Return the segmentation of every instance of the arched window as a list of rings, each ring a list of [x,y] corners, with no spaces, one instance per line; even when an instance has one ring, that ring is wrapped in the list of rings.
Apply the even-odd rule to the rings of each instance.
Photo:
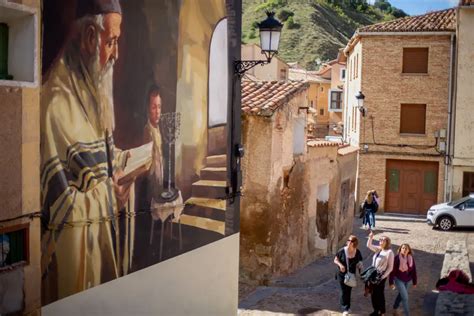
[[[210,48],[209,65],[208,102],[209,113],[208,122],[208,126],[211,127],[227,124],[228,92],[228,59],[227,36],[227,19],[222,19],[216,26],[212,35]]]

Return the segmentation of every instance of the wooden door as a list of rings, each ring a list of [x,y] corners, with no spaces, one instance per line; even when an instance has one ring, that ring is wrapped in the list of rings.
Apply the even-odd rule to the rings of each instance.
[[[387,160],[386,165],[386,196],[385,211],[392,212],[414,214],[425,214],[429,207],[437,202],[438,162],[408,161],[410,160]]]

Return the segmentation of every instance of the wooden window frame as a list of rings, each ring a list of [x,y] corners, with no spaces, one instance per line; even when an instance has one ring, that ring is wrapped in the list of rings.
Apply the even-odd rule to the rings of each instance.
[[[429,71],[429,47],[403,47],[402,58],[402,73],[405,74],[423,75],[427,75]],[[419,54],[416,58],[420,59],[418,64],[408,57],[409,54],[412,54],[412,56]],[[419,55],[423,53],[423,56]]]
[[[427,105],[425,104],[407,103],[402,103],[404,104],[400,104],[400,114],[399,131],[400,135],[426,136],[426,126],[427,128],[426,119]],[[423,131],[421,134],[421,127],[420,130],[410,129],[412,130],[408,130],[406,129],[411,127],[406,124],[411,125],[408,123],[404,123],[404,117],[413,117],[413,115],[405,114],[404,116],[404,108],[407,108],[411,106],[415,107],[424,107],[424,111],[423,115],[424,120],[423,125]],[[419,123],[417,124],[421,123],[421,121],[416,123]]]
[[[330,89],[328,97],[329,101],[328,104],[328,112],[342,112],[343,104],[343,91],[338,89]],[[333,102],[332,97],[333,93],[336,93],[340,95],[339,102],[339,108],[333,108],[332,105]],[[337,98],[335,102],[337,103]]]

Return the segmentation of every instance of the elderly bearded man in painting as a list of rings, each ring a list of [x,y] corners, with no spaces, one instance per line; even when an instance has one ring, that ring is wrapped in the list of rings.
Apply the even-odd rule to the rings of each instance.
[[[122,17],[119,0],[79,0],[72,34],[66,45],[63,53],[53,66],[42,89],[41,137],[41,186],[44,226],[42,239],[43,303],[64,297],[121,276],[121,251],[117,215],[128,200],[132,180],[118,184],[121,171],[125,166],[128,153],[114,149],[112,134],[114,123],[112,87],[112,67],[118,56],[118,42]]]

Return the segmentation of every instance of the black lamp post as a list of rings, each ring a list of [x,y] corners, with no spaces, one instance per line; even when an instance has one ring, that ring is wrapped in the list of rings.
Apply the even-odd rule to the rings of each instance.
[[[364,117],[365,117],[366,113],[366,107],[365,109],[364,104],[365,96],[360,90],[359,93],[355,96],[357,100],[358,104],[357,107]]]
[[[234,61],[234,74],[240,77],[248,70],[260,64],[262,65],[270,63],[273,56],[275,56],[278,52],[281,30],[283,26],[278,20],[274,18],[274,12],[266,11],[267,18],[263,21],[258,24],[260,36],[260,45],[262,50],[262,54],[266,55],[267,60],[240,60]]]

